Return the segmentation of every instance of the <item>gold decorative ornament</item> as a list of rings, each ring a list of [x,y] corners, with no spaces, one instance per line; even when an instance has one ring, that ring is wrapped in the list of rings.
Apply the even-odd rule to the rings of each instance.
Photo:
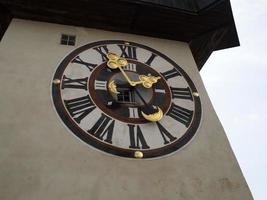
[[[192,96],[199,97],[199,93],[197,92],[193,92],[192,94],[194,95]]]
[[[131,86],[135,86],[132,83],[132,82],[128,76],[124,71],[122,68],[123,67],[127,65],[128,63],[126,59],[124,58],[119,57],[117,54],[110,52],[107,54],[107,58],[109,59],[107,63],[107,66],[112,69],[116,69],[118,68],[121,72],[125,78]]]
[[[110,83],[109,81],[108,87],[110,92],[117,94],[121,93],[117,91],[117,87],[115,82],[113,79]]]
[[[120,57],[115,53],[109,52],[107,55],[108,59],[110,60],[117,61]]]
[[[53,82],[55,84],[60,84],[61,81],[58,79],[54,79]]]
[[[162,77],[157,76],[157,77],[149,75],[148,76],[144,75],[139,75],[139,81],[134,81],[130,80],[130,79],[122,67],[126,66],[128,63],[128,61],[124,58],[120,57],[116,54],[112,52],[109,52],[107,55],[108,59],[107,66],[112,69],[119,69],[125,78],[131,86],[135,86],[139,84],[141,84],[146,88],[151,88],[154,83],[158,83],[156,82]]]
[[[139,81],[132,81],[132,86],[137,86],[135,85],[141,84],[146,88],[151,88],[154,83],[158,83],[157,82],[161,77],[158,76],[158,77],[153,76],[149,75],[148,76],[144,75],[139,75]]]
[[[135,151],[134,156],[136,158],[143,158],[143,153],[140,151]]]
[[[158,112],[151,114],[148,115],[141,111],[142,116],[147,120],[153,122],[155,122],[161,120],[163,116],[163,112],[160,107],[157,107],[158,111]]]
[[[157,77],[149,75],[148,76],[144,75],[139,75],[139,77],[140,81],[145,88],[151,88],[154,83],[158,83],[156,82],[162,77],[157,76]]]

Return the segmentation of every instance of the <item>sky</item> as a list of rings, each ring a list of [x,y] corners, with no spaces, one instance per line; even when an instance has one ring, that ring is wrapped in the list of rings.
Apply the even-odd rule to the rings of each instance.
[[[214,52],[201,70],[201,75],[214,107],[227,135],[237,159],[255,200],[266,200],[267,192],[267,97],[267,0],[258,0],[254,1],[248,0],[231,0],[233,12],[241,46],[220,51]]]

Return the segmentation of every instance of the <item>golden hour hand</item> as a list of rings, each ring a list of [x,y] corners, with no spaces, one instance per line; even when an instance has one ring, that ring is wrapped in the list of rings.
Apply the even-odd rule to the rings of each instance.
[[[148,76],[144,75],[139,75],[139,80],[141,81],[136,81],[135,84],[141,84],[146,88],[151,88],[153,84],[157,83],[157,81],[162,77],[157,76],[157,77],[149,75]]]
[[[151,88],[153,84],[157,83],[157,82],[161,77],[158,76],[156,77],[149,74],[148,76],[144,75],[139,75],[139,79],[138,81],[134,81],[130,80],[130,79],[126,73],[123,69],[128,63],[128,61],[124,58],[118,56],[117,54],[111,52],[107,54],[108,59],[107,66],[112,69],[119,69],[125,78],[131,86],[135,86],[139,84],[141,84],[146,88]],[[114,81],[113,83],[109,83],[111,84],[111,89],[112,87],[114,91],[115,85]]]
[[[145,114],[142,110],[141,112],[143,117],[147,120],[153,122],[160,121],[158,120],[162,119],[163,115],[163,111],[159,108],[161,107],[156,107],[157,109],[157,111],[151,114]]]
[[[147,120],[152,122],[156,122],[162,119],[163,115],[163,112],[160,107],[151,105],[148,105],[142,96],[137,88],[135,88],[135,91],[136,93],[144,104],[145,106],[144,108],[143,106],[141,113],[143,117]]]

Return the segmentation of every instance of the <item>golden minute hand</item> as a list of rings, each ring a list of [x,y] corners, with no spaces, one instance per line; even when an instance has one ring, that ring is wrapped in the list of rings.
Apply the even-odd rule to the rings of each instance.
[[[118,67],[125,78],[131,86],[135,86],[136,84],[132,81],[130,79],[124,70],[120,67]]]
[[[141,84],[146,88],[151,88],[154,83],[158,83],[157,82],[160,78],[159,76],[157,77],[149,75],[148,76],[144,75],[139,75],[139,81],[131,81],[127,74],[123,69],[122,67],[126,66],[128,63],[126,59],[124,58],[119,57],[117,54],[111,52],[107,54],[108,59],[107,66],[112,69],[119,69],[125,78],[131,86],[135,86],[139,84]]]

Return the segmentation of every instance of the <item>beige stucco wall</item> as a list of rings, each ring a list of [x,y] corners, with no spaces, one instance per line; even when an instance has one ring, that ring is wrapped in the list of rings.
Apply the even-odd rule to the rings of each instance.
[[[58,200],[62,199],[66,200],[83,199],[97,200],[108,199],[113,200],[117,199],[176,200],[180,199],[197,200],[246,200],[253,199],[231,149],[223,129],[213,109],[194,61],[189,48],[187,44],[173,41],[119,33],[101,31],[99,30],[14,19],[8,29],[0,44],[0,112],[0,200],[34,200],[41,199]],[[120,158],[105,154],[90,148],[73,136],[61,122],[53,108],[50,91],[50,84],[56,66],[65,55],[73,49],[82,44],[105,39],[118,39],[138,42],[159,50],[181,65],[192,78],[201,96],[203,113],[202,120],[199,130],[194,139],[184,148],[172,155],[164,158],[153,160],[132,160]],[[61,33],[77,34],[77,43],[76,47],[64,46],[59,44]]]

